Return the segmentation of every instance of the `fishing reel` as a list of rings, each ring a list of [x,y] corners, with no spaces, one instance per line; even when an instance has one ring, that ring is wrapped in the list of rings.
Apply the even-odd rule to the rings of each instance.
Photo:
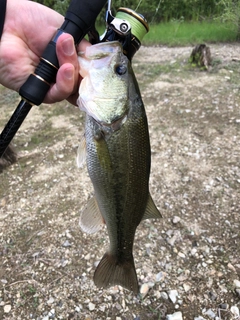
[[[149,30],[148,24],[145,18],[140,14],[131,9],[122,7],[118,9],[115,18],[111,13],[109,6],[106,15],[106,23],[107,27],[105,33],[100,37],[101,42],[112,41],[118,41],[122,44],[123,52],[128,58],[131,62],[133,55],[140,49],[142,39]]]

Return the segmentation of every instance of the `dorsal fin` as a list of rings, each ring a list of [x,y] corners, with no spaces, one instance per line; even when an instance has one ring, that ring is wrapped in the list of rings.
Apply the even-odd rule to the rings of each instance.
[[[82,213],[81,213],[79,222],[81,229],[85,232],[90,234],[99,231],[104,223],[104,220],[102,216],[96,200],[93,196],[88,202]]]
[[[162,216],[160,212],[157,208],[150,194],[149,193],[148,200],[145,212],[143,217],[142,220],[149,219],[157,219],[162,218]]]

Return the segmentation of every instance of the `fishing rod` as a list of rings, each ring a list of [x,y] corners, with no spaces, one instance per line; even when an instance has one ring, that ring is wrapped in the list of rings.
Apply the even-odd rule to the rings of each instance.
[[[22,98],[20,102],[11,117],[0,135],[0,159],[31,109],[33,105],[40,105],[43,101],[49,89],[51,84],[55,82],[57,72],[59,68],[58,60],[56,54],[56,44],[57,40],[62,33],[68,33],[72,35],[76,45],[80,42],[95,23],[96,19],[106,2],[106,0],[72,0],[66,13],[64,23],[57,31],[43,53],[39,63],[33,74],[30,75],[24,84],[20,88],[19,93]]]

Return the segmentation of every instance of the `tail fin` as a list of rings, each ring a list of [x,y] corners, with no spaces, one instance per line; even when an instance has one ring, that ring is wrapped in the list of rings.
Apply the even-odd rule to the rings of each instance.
[[[133,256],[132,259],[121,262],[118,261],[117,257],[113,256],[108,253],[106,253],[103,257],[96,269],[94,275],[94,282],[97,287],[101,288],[105,288],[116,285],[120,285],[128,290],[132,291],[136,294],[139,292],[138,281],[134,264]]]
[[[10,146],[8,146],[2,157],[0,159],[0,172],[2,172],[4,168],[5,168],[10,165],[16,162],[17,160],[17,155],[15,151],[12,146],[11,144]]]

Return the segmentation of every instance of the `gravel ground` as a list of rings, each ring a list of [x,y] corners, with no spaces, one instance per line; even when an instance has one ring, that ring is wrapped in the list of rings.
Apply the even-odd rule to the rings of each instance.
[[[105,320],[139,320],[154,319],[178,320],[239,319],[240,299],[240,235],[239,231],[240,197],[240,98],[239,94],[240,48],[238,44],[210,45],[213,60],[211,69],[207,72],[195,69],[187,63],[193,47],[176,48],[160,47],[142,47],[135,57],[133,63],[148,115],[152,150],[152,168],[150,186],[152,195],[163,216],[161,221],[145,221],[137,228],[134,250],[134,255],[141,294],[135,296],[130,292],[117,286],[106,290],[98,290],[92,281],[94,271],[108,244],[108,237],[105,229],[94,235],[83,234],[78,226],[79,214],[93,190],[85,168],[77,169],[75,159],[78,142],[82,135],[84,117],[77,109],[64,102],[50,106],[34,107],[15,138],[14,143],[19,153],[19,161],[5,170],[0,175],[0,318],[6,320],[18,320],[32,319],[39,320],[62,319]],[[1,129],[20,100],[17,94],[0,87]]]

